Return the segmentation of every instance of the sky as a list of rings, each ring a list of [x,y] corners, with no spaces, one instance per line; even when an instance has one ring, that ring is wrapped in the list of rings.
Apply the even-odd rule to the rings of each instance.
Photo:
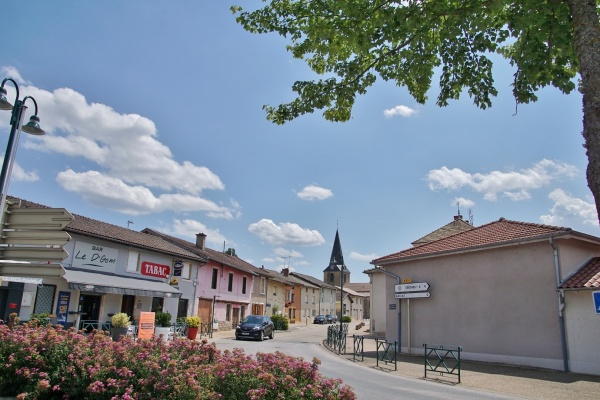
[[[490,109],[480,111],[466,94],[443,109],[435,105],[438,89],[436,77],[425,105],[416,104],[405,89],[379,79],[366,95],[358,97],[350,122],[330,123],[317,112],[280,126],[267,121],[262,106],[293,101],[292,85],[296,80],[318,79],[303,62],[286,51],[286,40],[274,34],[255,35],[242,30],[229,10],[233,4],[253,9],[263,4],[259,1],[60,1],[3,2],[2,13],[5,36],[0,54],[0,77],[17,80],[21,97],[32,96],[37,102],[44,136],[21,135],[8,194],[137,231],[147,227],[194,242],[196,233],[206,233],[207,246],[216,250],[234,248],[238,256],[258,267],[280,270],[286,268],[322,279],[330,257],[337,229],[351,282],[367,282],[372,260],[410,247],[412,242],[452,221],[457,212],[477,226],[503,219],[562,226],[600,237],[596,211],[585,177],[587,161],[583,145],[581,94],[563,94],[555,88],[541,89],[537,103],[515,106],[510,87],[514,70],[502,59],[494,58],[495,83],[499,93]],[[10,111],[0,111],[0,149],[5,149],[10,129]],[[16,97],[10,82],[5,85],[11,103]],[[26,124],[34,104],[27,101]]]

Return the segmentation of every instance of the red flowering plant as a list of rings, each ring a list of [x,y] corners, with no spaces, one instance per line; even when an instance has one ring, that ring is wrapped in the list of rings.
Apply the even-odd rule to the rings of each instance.
[[[240,350],[219,352],[214,344],[183,339],[178,339],[167,344],[158,338],[135,341],[129,337],[117,342],[102,332],[96,331],[86,335],[73,329],[66,330],[49,326],[33,328],[24,323],[11,329],[0,324],[0,359],[5,360],[0,372],[0,396],[15,396],[19,399],[32,398],[57,399],[71,398],[102,399],[246,399],[274,399],[283,394],[286,399],[335,399],[352,400],[356,398],[351,389],[337,380],[324,379],[318,372],[318,359],[311,363],[279,353],[271,354],[258,353],[255,357],[246,355]]]

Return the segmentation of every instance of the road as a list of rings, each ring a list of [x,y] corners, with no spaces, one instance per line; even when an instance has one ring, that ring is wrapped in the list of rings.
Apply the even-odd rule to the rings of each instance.
[[[214,341],[221,350],[237,348],[243,348],[247,354],[254,354],[258,352],[272,352],[279,351],[283,353],[310,361],[315,357],[322,361],[319,370],[322,375],[331,378],[340,378],[346,384],[353,388],[359,400],[368,400],[372,399],[383,400],[412,399],[417,400],[424,399],[475,399],[479,400],[494,399],[519,399],[519,397],[511,397],[489,392],[468,389],[441,383],[403,377],[363,366],[338,357],[322,346],[322,342],[327,334],[327,325],[307,325],[296,327],[293,331],[281,333],[277,332],[273,341],[269,339],[262,342],[252,341],[238,341],[233,338],[233,332],[216,334],[210,341]]]

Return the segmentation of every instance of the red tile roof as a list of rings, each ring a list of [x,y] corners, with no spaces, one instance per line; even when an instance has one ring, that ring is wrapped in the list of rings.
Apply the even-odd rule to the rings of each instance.
[[[595,257],[587,263],[563,283],[558,287],[561,289],[595,289],[600,288],[600,257]]]
[[[405,259],[417,258],[464,251],[509,244],[515,242],[532,241],[569,233],[584,235],[573,231],[569,228],[513,221],[502,218],[493,222],[431,242],[395,253],[373,260],[370,264],[381,265]]]
[[[453,221],[438,229],[434,231],[411,243],[413,246],[417,246],[447,237],[463,231],[474,229],[474,228],[469,222],[463,221],[461,215],[455,216]]]

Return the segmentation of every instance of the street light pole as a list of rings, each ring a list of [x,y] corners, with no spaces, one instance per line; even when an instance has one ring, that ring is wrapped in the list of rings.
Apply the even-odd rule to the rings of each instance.
[[[0,87],[0,110],[12,110],[11,121],[10,119],[11,129],[0,175],[0,189],[1,193],[0,208],[0,224],[3,224],[4,210],[6,202],[8,187],[16,154],[21,129],[27,133],[34,135],[43,135],[45,132],[41,129],[39,124],[40,120],[37,115],[38,111],[37,103],[33,97],[27,96],[22,100],[19,99],[19,89],[17,84],[12,78],[5,78]],[[24,103],[28,100],[33,101],[35,108],[35,113],[30,117],[30,121],[26,125],[21,126],[24,115],[27,108]],[[14,107],[6,98],[7,92],[4,86],[7,81],[11,81],[16,90],[16,95]]]
[[[343,290],[344,278],[344,268],[345,268],[344,264],[340,264],[341,276],[341,283],[340,288],[341,286],[340,301],[340,334],[339,332],[340,338],[340,343],[343,333],[343,300],[344,294]]]

